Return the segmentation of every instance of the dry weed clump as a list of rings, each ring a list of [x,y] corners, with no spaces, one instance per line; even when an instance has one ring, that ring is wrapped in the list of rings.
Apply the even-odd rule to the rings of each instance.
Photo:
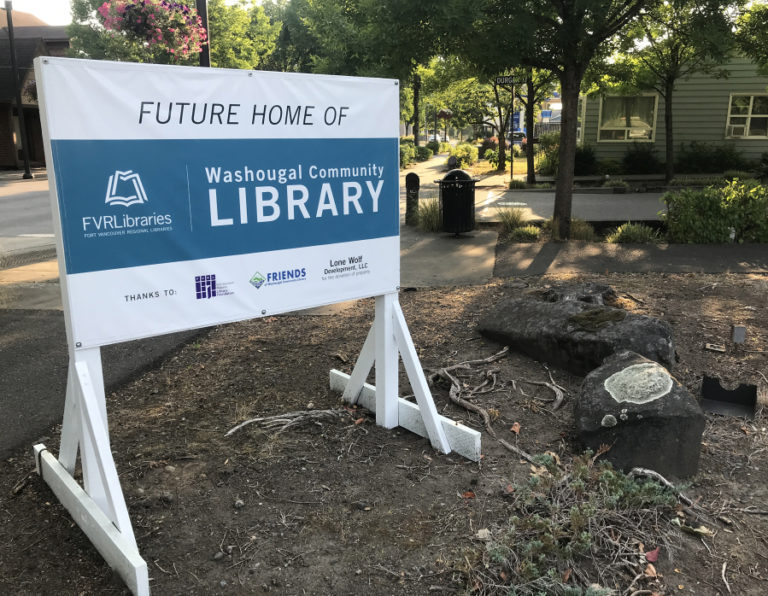
[[[550,453],[536,456],[527,485],[508,487],[514,513],[504,526],[493,529],[477,564],[468,568],[469,583],[481,594],[598,596],[643,589],[649,594],[662,590],[661,578],[653,564],[658,546],[667,553],[671,552],[672,537],[679,532],[673,522],[679,495],[674,489],[651,480],[638,480],[613,468],[609,462],[597,462],[598,455],[588,452],[576,457],[570,465],[561,465],[556,455]]]

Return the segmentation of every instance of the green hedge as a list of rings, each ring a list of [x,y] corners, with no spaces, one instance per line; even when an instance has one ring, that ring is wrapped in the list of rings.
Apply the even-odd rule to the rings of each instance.
[[[415,148],[415,157],[417,161],[425,161],[429,159],[433,156],[433,150],[428,147],[419,146]]]
[[[478,147],[465,143],[463,143],[451,148],[450,155],[456,158],[458,168],[464,168],[477,162],[478,158]]]
[[[686,189],[678,192],[667,193],[661,198],[667,203],[668,211],[666,218],[668,238],[671,242],[682,243],[726,243],[730,241],[768,243],[768,189],[755,181],[746,181],[742,182],[737,180],[718,188],[711,187],[698,191]]]

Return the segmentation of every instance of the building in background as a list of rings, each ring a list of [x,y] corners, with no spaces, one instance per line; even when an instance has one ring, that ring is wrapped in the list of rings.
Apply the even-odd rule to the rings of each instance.
[[[33,61],[37,56],[66,56],[69,48],[69,40],[66,26],[49,26],[37,17],[28,13],[13,11],[13,19],[16,54],[27,137],[27,146],[30,161],[33,166],[41,166],[45,163],[41,125],[37,99]],[[23,161],[21,151],[22,144],[13,83],[13,73],[11,65],[10,46],[6,12],[0,9],[0,168],[23,168]]]

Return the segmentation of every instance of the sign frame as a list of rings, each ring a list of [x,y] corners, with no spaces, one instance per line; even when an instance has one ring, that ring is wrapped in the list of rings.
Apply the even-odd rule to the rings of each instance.
[[[45,68],[49,64],[73,59],[40,57],[35,60],[35,69],[54,223],[69,359],[67,385],[59,453],[57,458],[42,443],[34,446],[36,469],[107,562],[121,577],[133,594],[146,596],[150,594],[148,566],[140,554],[111,450],[100,345],[80,346],[73,329],[73,298],[68,286],[65,234],[59,204],[62,196],[55,170],[60,166],[53,158]],[[454,422],[438,414],[398,301],[399,281],[399,257],[396,285],[375,294],[375,319],[350,376],[331,370],[331,389],[343,391],[343,398],[350,403],[358,402],[375,412],[376,424],[385,428],[393,428],[399,425],[427,438],[435,449],[443,453],[454,451],[477,462],[481,457],[479,432]],[[398,366],[400,356],[417,400],[416,405],[398,398]],[[317,84],[328,85],[335,79],[348,81],[349,77],[331,77],[323,75],[317,77]],[[79,453],[82,466],[83,486],[73,478]],[[376,386],[367,385],[364,380],[375,365]],[[236,71],[244,76],[275,76],[275,73]],[[283,77],[297,77],[313,81],[315,76],[280,73]],[[157,68],[157,65],[134,65],[129,68]],[[397,207],[399,222],[399,180],[398,176]],[[104,68],[106,63],[98,62],[98,68]],[[164,67],[179,69],[191,67]],[[396,237],[399,246],[399,228]]]

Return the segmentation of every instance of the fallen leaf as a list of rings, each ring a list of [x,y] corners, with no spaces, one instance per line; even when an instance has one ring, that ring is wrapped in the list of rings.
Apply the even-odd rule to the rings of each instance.
[[[749,429],[745,426],[741,426],[740,429],[745,435],[749,435],[750,433]]]
[[[657,572],[653,564],[649,563],[648,564],[645,569],[645,576],[650,577],[657,577]]]
[[[474,499],[476,495],[475,494],[473,491],[467,491],[462,494],[462,496],[463,498],[468,499]]]
[[[562,578],[563,583],[568,582],[572,572],[572,569],[570,568],[563,573]]]
[[[504,581],[506,581],[508,577],[507,573],[503,571],[501,571],[500,574],[501,579]]]
[[[361,418],[355,420],[354,423],[355,425],[359,425],[365,422],[365,418],[361,417]]]
[[[679,590],[683,590],[684,589],[684,585],[679,585],[677,586]]]
[[[554,460],[557,465],[560,465],[560,459],[558,455],[552,451],[546,451],[545,454],[551,456]]]
[[[514,434],[519,434],[521,427],[521,426],[519,422],[514,422],[510,429],[510,431],[516,433]]]
[[[646,553],[645,554],[646,561],[650,563],[654,563],[658,561],[659,552],[661,548],[657,546],[656,548]]]
[[[701,525],[695,528],[687,525],[682,525],[681,528],[684,531],[690,534],[701,536],[713,537],[715,534],[714,532],[705,526]]]
[[[504,489],[504,493],[507,495],[510,495],[514,493],[516,489],[515,488],[512,484],[508,484]]]

